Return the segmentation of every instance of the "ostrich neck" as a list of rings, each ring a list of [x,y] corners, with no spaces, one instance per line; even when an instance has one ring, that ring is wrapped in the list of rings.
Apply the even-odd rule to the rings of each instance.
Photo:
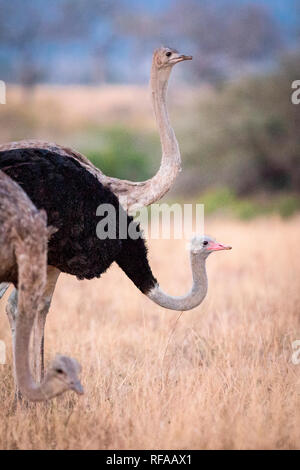
[[[131,182],[101,175],[104,185],[109,185],[110,189],[118,196],[121,203],[127,210],[133,213],[139,208],[147,206],[160,199],[170,188],[178,173],[181,169],[181,159],[179,147],[173,130],[170,124],[167,108],[166,100],[168,81],[172,69],[157,69],[153,62],[151,71],[150,86],[151,84],[152,102],[153,108],[157,123],[160,139],[162,151],[161,165],[157,173],[150,179],[143,182]]]
[[[19,239],[16,243],[16,255],[18,266],[18,303],[17,307],[18,311],[15,334],[14,351],[17,383],[22,393],[31,401],[43,401],[53,397],[62,392],[53,391],[54,383],[46,377],[42,384],[36,384],[32,376],[29,363],[29,349],[31,332],[36,315],[40,308],[44,305],[45,299],[44,293],[46,281],[47,251],[47,241],[48,237],[45,222],[40,214],[34,216],[31,228],[35,229],[29,236],[25,236],[23,240]]]
[[[32,401],[43,401],[56,395],[52,389],[51,383],[45,381],[40,385],[35,383],[30,370],[29,359],[29,349],[30,337],[34,320],[34,316],[28,316],[25,318],[22,311],[22,299],[19,299],[18,306],[19,311],[16,328],[15,347],[16,375],[19,388],[26,397]],[[22,293],[20,292],[19,296],[21,297]]]
[[[152,101],[159,132],[162,150],[162,156],[160,168],[156,174],[150,179],[140,182],[136,182],[127,180],[123,180],[105,175],[89,161],[86,157],[75,151],[55,144],[47,142],[27,140],[0,145],[0,152],[8,150],[30,148],[43,149],[76,159],[85,169],[91,173],[107,188],[108,188],[118,197],[121,204],[126,210],[134,214],[139,208],[148,206],[162,198],[170,188],[181,168],[181,159],[179,147],[173,130],[170,124],[167,110],[166,99],[167,89],[171,68],[165,68],[157,69],[154,57],[152,65],[150,82],[152,94]]]
[[[165,294],[161,289],[158,284],[146,295],[157,304],[165,308],[173,310],[186,311],[194,308],[200,304],[206,296],[208,284],[206,270],[206,259],[196,254],[191,253],[191,263],[193,279],[193,284],[191,290],[185,295],[176,297]]]
[[[153,64],[151,72],[151,79],[150,79],[152,95],[152,103],[158,127],[162,151],[162,157],[161,168],[165,167],[167,164],[168,168],[170,164],[180,168],[181,164],[181,161],[178,143],[176,139],[174,131],[170,123],[167,107],[167,92],[168,82],[171,70],[172,69],[158,70]]]

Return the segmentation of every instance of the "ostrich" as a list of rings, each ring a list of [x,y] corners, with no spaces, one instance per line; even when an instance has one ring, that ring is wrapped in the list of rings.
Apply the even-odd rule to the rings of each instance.
[[[180,297],[168,296],[162,291],[153,275],[147,259],[147,251],[143,238],[107,239],[99,240],[96,235],[96,226],[99,220],[96,216],[97,207],[101,204],[109,204],[113,206],[117,215],[123,213],[122,219],[126,221],[126,231],[133,222],[132,217],[127,213],[137,207],[150,204],[158,199],[168,190],[180,168],[181,159],[178,144],[169,120],[166,105],[167,84],[173,65],[192,58],[169,48],[160,48],[154,52],[151,71],[151,81],[153,104],[161,140],[162,152],[162,161],[158,173],[150,180],[139,183],[123,181],[105,176],[83,156],[71,150],[53,144],[31,141],[15,142],[0,146],[0,168],[20,185],[38,209],[44,209],[47,214],[48,223],[58,229],[49,239],[47,282],[45,290],[46,301],[43,308],[38,311],[36,321],[35,349],[36,371],[38,378],[42,378],[44,366],[43,360],[44,332],[46,317],[60,271],[75,275],[80,279],[89,279],[100,276],[115,261],[141,291],[157,304],[173,310],[188,310],[200,304],[206,295],[207,285],[205,262],[211,252],[230,248],[215,242],[209,238],[193,240],[191,246],[191,260],[193,275],[193,287],[187,295]],[[11,319],[17,316],[18,293],[16,288],[10,296],[7,310]],[[135,224],[136,232],[140,233],[140,227]],[[0,286],[3,293],[7,286]],[[15,284],[13,276],[9,281]]]
[[[210,253],[231,248],[206,237],[204,239],[197,237],[192,240],[190,252],[193,281],[193,286],[186,295],[179,297],[169,296],[163,292],[152,272],[147,259],[147,249],[139,226],[124,209],[112,191],[101,184],[96,177],[84,169],[78,161],[43,149],[17,149],[3,152],[0,161],[0,167],[19,184],[30,197],[35,206],[46,211],[49,225],[58,228],[50,237],[48,248],[48,261],[49,269],[74,275],[81,279],[89,279],[101,276],[115,261],[143,294],[160,306],[174,310],[189,310],[199,305],[207,293],[206,259]],[[99,239],[95,230],[100,218],[96,215],[98,207],[102,204],[108,205],[115,211],[116,234],[119,234],[119,221],[123,222],[122,233],[126,230],[126,236],[122,238],[109,238]],[[43,334],[48,306],[38,311],[36,347],[36,355],[43,347]],[[16,316],[15,304],[17,296],[17,290],[12,293],[14,297],[8,310],[11,318]],[[16,276],[13,272],[4,279],[16,285]],[[133,232],[139,236],[134,238],[129,237]],[[43,357],[39,366],[43,371]]]
[[[46,214],[42,211],[38,211],[28,197],[20,187],[0,170],[0,243],[1,249],[0,278],[1,282],[13,279],[19,290],[18,306],[18,316],[16,322],[12,322],[13,332],[15,378],[19,388],[24,397],[32,401],[42,401],[52,398],[71,389],[82,395],[83,390],[78,378],[80,367],[76,360],[65,356],[58,355],[48,369],[45,379],[40,385],[36,384],[32,377],[29,365],[29,348],[30,336],[36,314],[40,306],[44,301],[44,290],[46,282],[47,258],[47,247],[49,231],[46,222]]]
[[[192,60],[192,56],[180,55],[177,50],[166,47],[160,47],[154,51],[152,61],[150,77],[152,104],[158,128],[161,143],[162,155],[160,168],[154,177],[143,182],[134,182],[111,177],[105,175],[97,168],[83,155],[72,149],[52,143],[35,140],[25,140],[0,144],[0,159],[2,151],[22,149],[29,148],[27,149],[47,150],[51,152],[78,160],[84,168],[95,176],[104,187],[108,188],[118,197],[124,208],[128,211],[134,211],[138,208],[150,205],[161,198],[170,188],[177,175],[181,169],[181,156],[177,140],[169,119],[166,100],[168,83],[173,66],[178,63],[185,61]]]

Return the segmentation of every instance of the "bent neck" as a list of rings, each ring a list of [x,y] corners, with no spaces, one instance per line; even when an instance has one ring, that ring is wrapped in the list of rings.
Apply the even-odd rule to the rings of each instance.
[[[152,178],[142,182],[134,182],[106,176],[94,167],[93,169],[94,173],[104,186],[109,187],[112,192],[117,195],[121,203],[126,210],[133,214],[141,207],[145,207],[160,199],[170,188],[176,177],[181,169],[181,158],[178,143],[173,129],[171,126],[167,109],[166,97],[169,77],[172,69],[170,67],[158,69],[155,63],[155,57],[153,57],[150,80],[152,103],[161,143],[162,155],[160,167],[157,173]],[[90,171],[92,164],[88,163]]]
[[[47,240],[48,238],[45,223],[39,214],[35,219],[34,228],[40,240],[36,240],[32,237],[28,237],[16,247],[16,254],[18,265],[18,302],[17,306],[18,312],[15,335],[14,348],[16,375],[17,382],[21,392],[28,399],[32,401],[43,401],[52,398],[66,390],[47,376],[41,385],[34,382],[30,368],[29,357],[29,349],[31,333],[36,315],[45,300],[44,295],[46,280],[47,252]]]
[[[15,347],[15,351],[16,373],[18,385],[24,396],[32,401],[44,401],[57,395],[54,391],[51,383],[47,381],[47,376],[43,384],[36,384],[32,376],[29,363],[29,350],[30,336],[33,324],[34,318],[32,317],[23,318],[22,313],[18,315],[16,330]]]
[[[152,301],[161,306],[168,309],[182,311],[190,310],[196,307],[202,302],[206,295],[208,286],[206,267],[206,258],[197,256],[191,252],[191,263],[193,279],[193,284],[191,290],[186,295],[180,296],[171,296],[164,293],[158,284],[146,294]]]

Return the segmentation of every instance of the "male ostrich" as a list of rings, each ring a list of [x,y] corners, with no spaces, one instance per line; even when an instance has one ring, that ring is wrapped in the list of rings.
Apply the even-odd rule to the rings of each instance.
[[[14,331],[14,358],[15,376],[19,389],[26,398],[32,401],[42,401],[52,398],[69,390],[73,390],[80,394],[84,392],[77,376],[80,371],[80,367],[76,360],[63,356],[57,356],[49,368],[44,381],[39,385],[35,383],[32,377],[29,364],[29,346],[30,336],[36,314],[41,304],[45,301],[44,290],[46,283],[47,261],[47,247],[49,230],[47,228],[45,213],[38,211],[23,190],[0,170],[0,244],[1,248],[0,263],[0,282],[13,280],[19,291],[18,302],[18,316],[16,322],[12,321],[12,327]]]
[[[212,251],[230,249],[208,238],[193,240],[191,246],[191,260],[193,275],[193,287],[187,295],[180,297],[172,297],[165,294],[160,288],[150,269],[147,258],[147,251],[143,239],[98,239],[96,235],[96,226],[100,219],[96,217],[97,207],[101,204],[109,204],[114,207],[118,217],[120,211],[126,223],[126,231],[133,219],[125,212],[156,201],[168,190],[180,168],[181,159],[178,144],[169,120],[166,105],[166,93],[169,76],[174,64],[191,58],[168,48],[160,48],[154,52],[151,73],[151,80],[153,104],[159,130],[162,148],[162,161],[158,173],[150,180],[139,183],[123,181],[105,176],[83,156],[76,152],[53,144],[33,141],[16,142],[0,146],[0,168],[21,185],[38,209],[43,209],[47,212],[48,223],[58,229],[50,238],[48,254],[48,278],[45,292],[47,297],[47,302],[37,315],[35,344],[36,354],[41,350],[41,362],[37,365],[38,375],[43,376],[43,335],[46,317],[58,276],[62,272],[75,275],[80,279],[98,277],[115,261],[141,291],[157,304],[173,310],[188,310],[200,304],[207,292],[207,281],[205,267],[205,260]],[[16,288],[9,299],[8,312],[11,317],[16,317],[17,301]],[[139,233],[139,227],[135,224],[135,230]],[[7,280],[15,284],[15,278]]]

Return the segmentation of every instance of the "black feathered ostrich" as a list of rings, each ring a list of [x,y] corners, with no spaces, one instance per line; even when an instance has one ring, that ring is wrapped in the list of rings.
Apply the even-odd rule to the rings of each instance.
[[[162,149],[162,159],[160,169],[153,178],[144,182],[133,182],[107,177],[84,156],[74,151],[54,144],[35,141],[27,141],[15,142],[0,146],[0,168],[21,186],[38,209],[43,209],[47,212],[48,224],[58,229],[49,240],[48,253],[48,276],[46,288],[47,305],[37,313],[34,343],[36,364],[35,369],[38,378],[43,377],[44,364],[43,359],[44,327],[55,285],[60,272],[64,272],[75,275],[80,279],[90,279],[101,275],[115,261],[140,290],[155,303],[173,310],[189,310],[200,304],[207,293],[207,280],[205,262],[211,252],[231,248],[220,244],[208,237],[192,239],[190,252],[193,281],[193,286],[185,296],[173,297],[164,293],[153,275],[147,259],[147,250],[143,238],[108,239],[100,240],[96,234],[96,226],[100,219],[96,215],[97,207],[102,204],[111,204],[118,214],[122,211],[128,229],[129,225],[134,223],[131,216],[127,213],[136,208],[148,205],[158,200],[167,192],[180,169],[181,161],[178,144],[167,113],[166,101],[167,83],[174,64],[191,59],[173,49],[162,47],[154,52],[151,71],[151,81],[153,105],[159,130]],[[10,297],[7,310],[12,326],[17,316],[17,290],[15,289]],[[17,289],[17,272],[12,271],[6,278],[0,281],[12,282]],[[135,225],[135,231],[139,232],[139,226]],[[2,284],[2,293],[6,287]]]

